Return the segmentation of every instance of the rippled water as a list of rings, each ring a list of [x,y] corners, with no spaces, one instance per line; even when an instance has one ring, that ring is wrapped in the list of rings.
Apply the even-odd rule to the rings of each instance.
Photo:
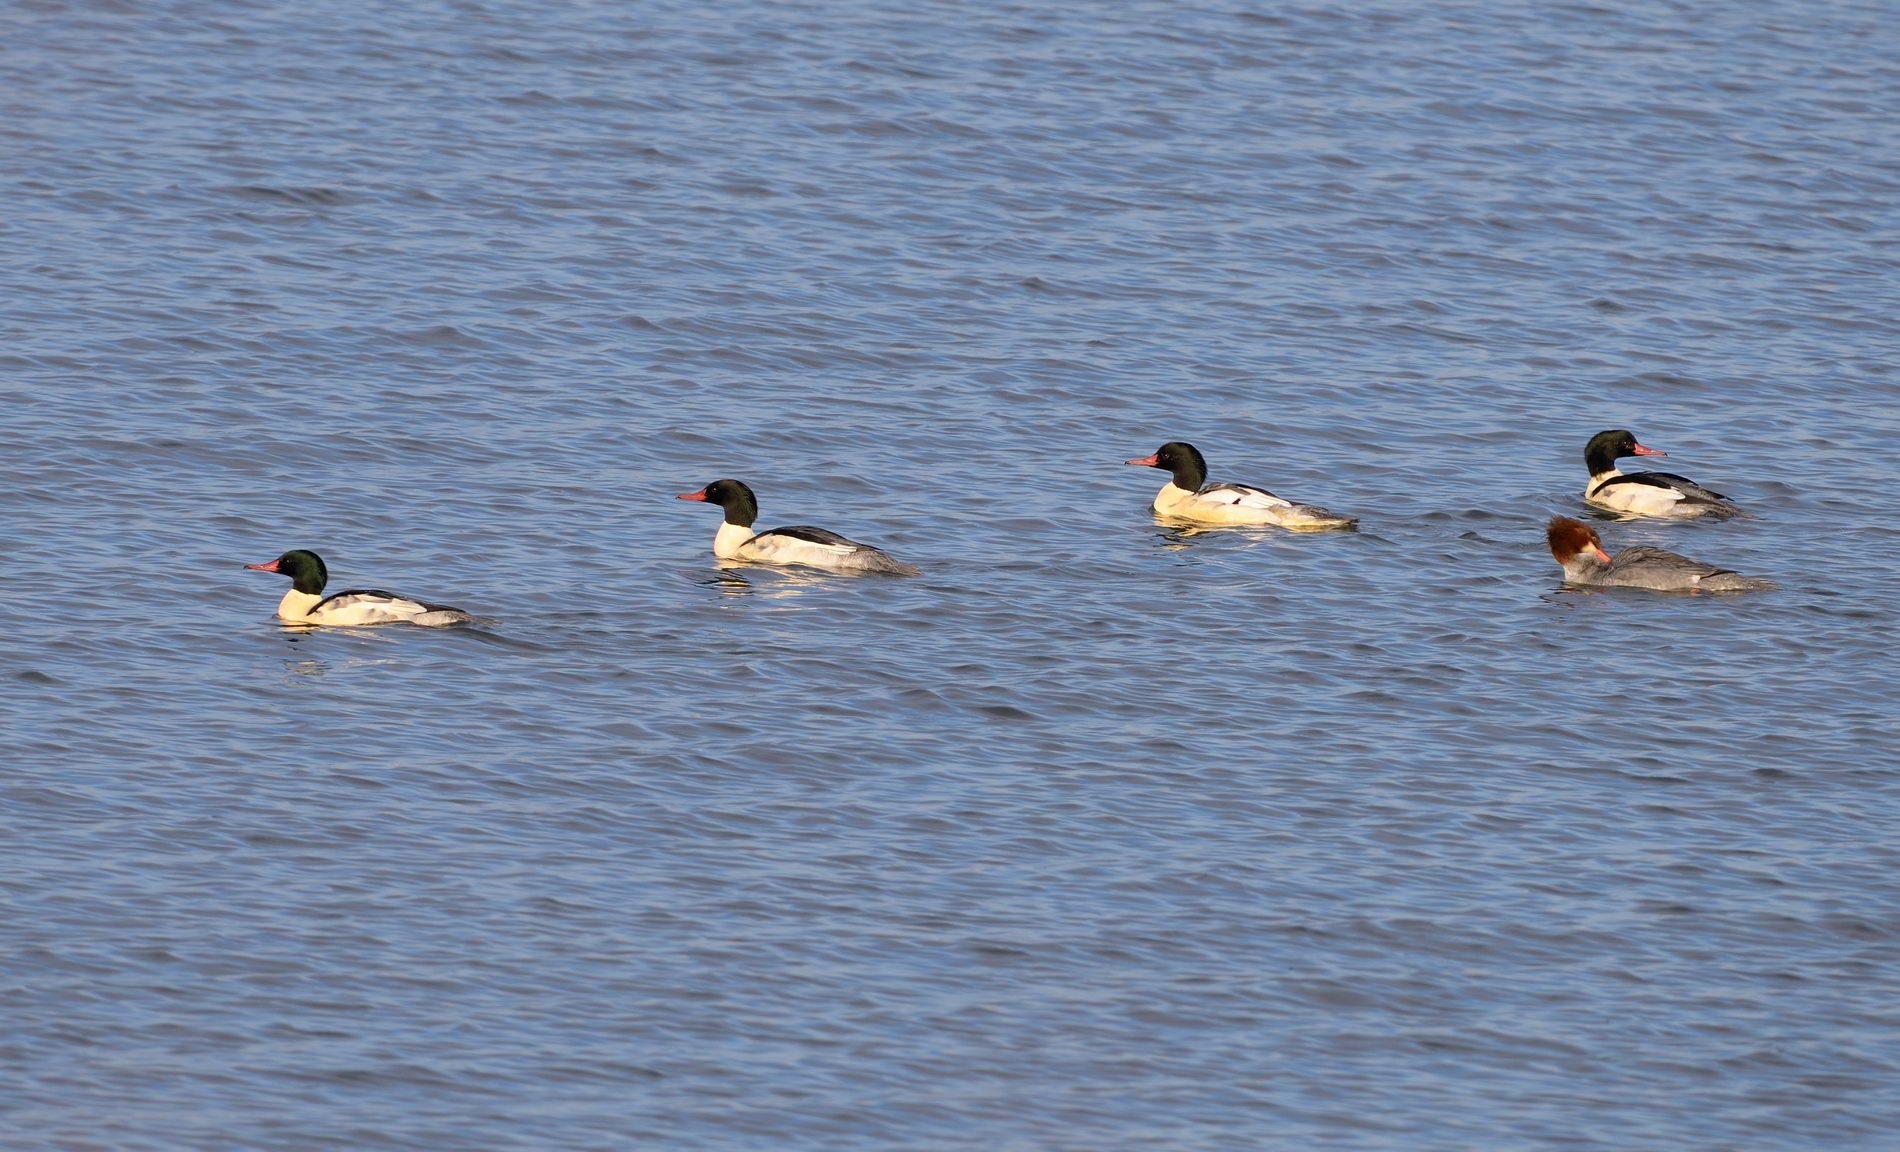
[[[1896,880],[1895,491],[1899,49],[1885,4],[1112,5],[210,4],[26,1],[0,14],[5,172],[0,538],[6,552],[0,1126],[7,1148],[1877,1149],[1900,1141],[1900,880]],[[1579,514],[1584,439],[1623,426],[1759,517],[1721,524],[1604,524],[1609,547],[1654,543],[1779,581],[1780,592],[1725,597],[1566,592],[1540,538],[1550,513]],[[820,523],[924,566],[915,581],[713,567],[711,511],[670,498],[724,475],[750,481],[770,523]],[[1169,532],[1146,513],[1161,474],[1120,465],[1171,438],[1200,444],[1215,473],[1363,517],[1357,533]],[[296,545],[321,550],[340,586],[387,586],[496,616],[485,629],[285,632],[270,619],[282,581],[240,569]]]

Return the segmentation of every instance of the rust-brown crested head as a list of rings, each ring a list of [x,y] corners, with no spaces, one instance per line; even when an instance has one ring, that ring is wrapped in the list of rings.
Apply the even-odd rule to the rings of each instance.
[[[1565,516],[1553,516],[1547,523],[1547,543],[1554,558],[1561,564],[1567,565],[1579,555],[1587,551],[1595,554],[1596,558],[1605,563],[1609,563],[1609,556],[1601,546],[1600,539],[1596,531],[1580,521]]]

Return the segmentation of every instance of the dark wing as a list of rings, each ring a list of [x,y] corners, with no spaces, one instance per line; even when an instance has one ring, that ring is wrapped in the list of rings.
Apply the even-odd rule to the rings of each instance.
[[[465,615],[469,615],[466,611],[453,606],[449,606],[425,601],[413,601],[420,604],[426,609],[431,612],[454,613]]]
[[[1706,488],[1682,476],[1665,473],[1653,473],[1658,479],[1684,492],[1689,500],[1697,502],[1726,503],[1731,502],[1729,497]]]
[[[829,530],[808,526],[788,526],[773,529],[759,534],[759,538],[774,537],[786,537],[825,545],[849,547],[862,547],[856,543]]]
[[[1229,482],[1209,482],[1196,492],[1196,496],[1216,500],[1222,504],[1241,505],[1270,509],[1279,509],[1289,507],[1291,502],[1279,497],[1264,489],[1253,486]]]
[[[1615,486],[1629,484],[1656,487],[1681,492],[1685,501],[1693,503],[1726,504],[1731,503],[1728,497],[1708,489],[1680,475],[1652,472],[1634,472],[1611,478],[1597,485],[1592,491],[1592,496]]]
[[[417,602],[388,591],[373,589],[358,589],[336,593],[323,599],[309,611],[313,613],[326,607],[340,607],[345,603],[360,598],[365,600],[400,601]]]
[[[1732,571],[1699,561],[1654,546],[1635,546],[1621,550],[1615,554],[1609,567],[1611,572],[1641,565],[1664,565],[1683,574],[1706,579],[1711,576],[1725,573],[1733,575]]]

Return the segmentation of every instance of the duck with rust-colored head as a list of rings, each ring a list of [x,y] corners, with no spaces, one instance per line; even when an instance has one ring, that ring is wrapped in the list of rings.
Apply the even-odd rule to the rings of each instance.
[[[1651,546],[1632,546],[1612,556],[1604,550],[1597,532],[1585,523],[1557,515],[1547,522],[1547,543],[1552,554],[1563,569],[1566,582],[1577,585],[1628,587],[1667,591],[1716,591],[1721,592],[1774,589],[1774,582],[1743,575]]]

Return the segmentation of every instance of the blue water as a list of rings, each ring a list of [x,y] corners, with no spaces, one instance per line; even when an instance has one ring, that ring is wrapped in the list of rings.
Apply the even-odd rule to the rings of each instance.
[[[0,1143],[9,1149],[1351,1149],[1882,1149],[1900,1144],[1900,883],[1893,445],[1900,440],[1900,48],[1886,4],[1355,5],[1342,8],[797,4],[133,4],[42,0],[0,11],[0,247],[0,721]],[[1652,543],[1779,582],[1779,592],[1699,597],[1566,590],[1541,538],[1548,515],[1584,515],[1582,442],[1621,426],[1756,516],[1726,523],[1599,522],[1609,548]],[[926,571],[910,581],[714,565],[711,510],[671,498],[727,475],[758,490],[764,526],[809,522],[878,544]],[[1162,474],[1120,465],[1176,438],[1200,445],[1214,472],[1362,518],[1356,533],[1178,532],[1147,512]],[[241,568],[296,546],[321,551],[339,587],[389,587],[494,618],[466,629],[284,630],[271,617],[283,580]]]

